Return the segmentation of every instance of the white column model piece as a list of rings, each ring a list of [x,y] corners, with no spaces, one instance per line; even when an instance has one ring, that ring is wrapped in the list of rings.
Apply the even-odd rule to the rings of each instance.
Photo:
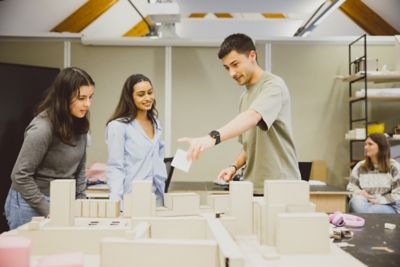
[[[155,196],[152,192],[152,181],[132,181],[132,195],[130,207],[132,208],[131,213],[132,217],[146,217],[153,216],[155,211]]]
[[[189,192],[191,193],[166,193],[165,196],[165,207],[169,210],[170,210],[171,215],[176,216],[178,216],[199,215],[200,200],[200,196],[196,193],[195,193]]]
[[[231,181],[229,184],[230,196],[230,215],[236,218],[237,222],[237,230],[239,235],[253,234],[253,184],[247,181],[235,182]]]
[[[76,181],[73,179],[65,179],[61,180],[53,180],[50,184],[50,214],[51,222],[52,226],[72,226],[74,223],[74,217],[76,208],[75,203],[75,189]]]
[[[327,214],[321,213],[284,213],[278,215],[277,219],[276,236],[276,246],[279,253],[286,254],[296,253],[299,254],[307,253],[320,254],[329,253],[330,249],[329,230],[329,222]]]

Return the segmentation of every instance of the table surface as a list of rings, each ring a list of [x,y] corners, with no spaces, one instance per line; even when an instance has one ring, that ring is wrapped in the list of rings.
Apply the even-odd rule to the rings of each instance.
[[[351,254],[368,266],[375,267],[396,267],[400,266],[400,214],[356,214],[365,219],[365,225],[361,228],[354,228],[346,227],[354,233],[354,236],[349,240],[343,240],[348,243],[356,246],[353,247],[350,246],[341,248]],[[384,229],[384,223],[391,223],[396,225],[395,230]],[[393,250],[393,252],[371,249],[374,247],[386,247],[389,249]]]

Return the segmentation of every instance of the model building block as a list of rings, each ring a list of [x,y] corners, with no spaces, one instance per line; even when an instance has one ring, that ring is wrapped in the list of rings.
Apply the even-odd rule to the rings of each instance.
[[[98,203],[98,216],[99,218],[103,218],[107,217],[107,207],[106,203],[107,204],[106,200],[100,200]]]
[[[141,217],[153,216],[155,212],[155,202],[154,195],[152,192],[152,181],[144,181],[133,181],[132,184],[131,213],[132,217]]]
[[[316,210],[316,206],[314,203],[310,202],[307,204],[289,205],[287,205],[286,210],[288,213],[305,212],[315,212]]]
[[[54,226],[72,226],[74,223],[74,216],[76,208],[75,205],[75,187],[76,181],[73,179],[65,179],[61,180],[53,180],[50,184],[50,212],[51,224]]]
[[[229,266],[244,267],[245,262],[242,253],[232,237],[224,227],[222,223],[217,219],[208,217],[207,219],[208,229],[213,237],[217,241],[220,253],[219,254],[219,266],[226,266],[226,262],[229,262]]]
[[[324,213],[285,213],[277,215],[276,238],[276,244],[278,252],[282,254],[291,254],[295,253],[298,254],[303,253],[324,254],[329,253],[330,249],[329,230],[328,216]]]
[[[128,193],[123,196],[122,209],[123,207],[123,217],[128,218],[132,217],[132,193]]]
[[[143,222],[141,223],[140,223],[132,230],[127,231],[127,237],[130,239],[148,239],[151,237],[150,234],[150,224],[147,222]]]
[[[184,217],[144,217],[132,218],[132,226],[133,228],[137,227],[140,223],[146,222],[150,224],[150,228],[151,238],[156,239],[206,239],[206,223],[204,219],[200,217],[196,216],[186,216]]]
[[[172,211],[174,215],[178,216],[199,215],[200,197],[197,193],[168,193],[166,194],[165,195],[165,199],[164,203],[166,208]]]
[[[41,259],[38,264],[37,267],[84,267],[84,257],[83,253],[79,252],[75,252],[73,253],[68,253],[53,255],[47,256]]]
[[[212,240],[197,240],[157,239],[146,239],[132,240],[117,238],[105,238],[101,243],[101,253],[100,257],[101,267],[128,267],[135,266],[158,267],[163,266],[186,267],[188,266],[193,267],[218,267],[218,249],[216,241]]]
[[[274,246],[276,245],[276,241],[275,237],[276,233],[277,218],[278,214],[285,213],[286,211],[286,205],[282,204],[267,204],[265,207],[265,212],[263,215],[261,225],[262,229],[261,230],[262,235],[261,240],[261,244],[266,244],[264,243],[265,241],[267,245]]]
[[[31,240],[27,238],[19,236],[7,235],[0,235],[0,267],[25,267],[29,266],[30,262],[31,248]]]
[[[230,215],[236,218],[238,226],[237,228],[238,234],[252,234],[253,230],[253,185],[250,181],[245,181],[235,182],[231,181],[229,185],[230,201]]]
[[[89,217],[98,217],[98,205],[99,201],[97,200],[92,200],[94,199],[90,200],[89,201]]]
[[[300,180],[264,180],[264,197],[268,204],[283,204],[290,205],[309,204],[309,186],[308,182]]]
[[[218,214],[222,213],[226,213],[229,211],[230,203],[230,198],[229,194],[208,194],[207,197],[207,203],[212,209],[214,213]]]
[[[82,200],[82,217],[89,217],[90,215],[90,200],[85,199],[87,200]]]
[[[75,202],[75,217],[82,217],[82,209],[83,201],[85,200],[81,199],[76,199]]]
[[[106,203],[106,217],[109,218],[115,218],[120,216],[120,201],[116,200],[107,200]]]
[[[254,197],[253,202],[253,232],[256,236],[258,240],[261,244],[267,244],[267,232],[266,234],[267,226],[267,219],[266,215],[267,211],[266,203],[263,197]]]
[[[309,186],[308,182],[300,180],[264,180],[264,196],[268,204],[284,204],[289,205],[296,204],[294,205],[303,204],[309,204]]]

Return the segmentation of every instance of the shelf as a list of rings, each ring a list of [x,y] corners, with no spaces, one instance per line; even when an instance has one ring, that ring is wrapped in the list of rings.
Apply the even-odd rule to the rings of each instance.
[[[390,142],[400,142],[400,138],[392,138],[388,137],[387,140]],[[351,142],[363,142],[366,140],[364,139],[345,139]]]
[[[388,71],[384,72],[374,71],[368,71],[367,74],[367,81],[370,82],[380,83],[389,82],[400,82],[400,71]],[[346,82],[356,82],[362,80],[365,76],[365,72],[360,72],[358,73],[353,75],[345,76],[341,79]]]
[[[369,96],[368,95],[367,100],[382,101],[400,101],[400,96]],[[353,97],[349,98],[349,102],[355,102],[363,100],[365,100],[365,99],[364,95],[363,97]]]

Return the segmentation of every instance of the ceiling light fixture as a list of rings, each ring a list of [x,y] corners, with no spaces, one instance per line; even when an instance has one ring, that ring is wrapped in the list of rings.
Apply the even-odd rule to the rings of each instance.
[[[298,29],[294,35],[295,36],[305,36],[309,34],[312,31],[325,19],[343,3],[347,0],[327,0],[318,7],[318,8],[312,15],[304,25]],[[327,6],[326,8],[322,10],[323,6]]]

